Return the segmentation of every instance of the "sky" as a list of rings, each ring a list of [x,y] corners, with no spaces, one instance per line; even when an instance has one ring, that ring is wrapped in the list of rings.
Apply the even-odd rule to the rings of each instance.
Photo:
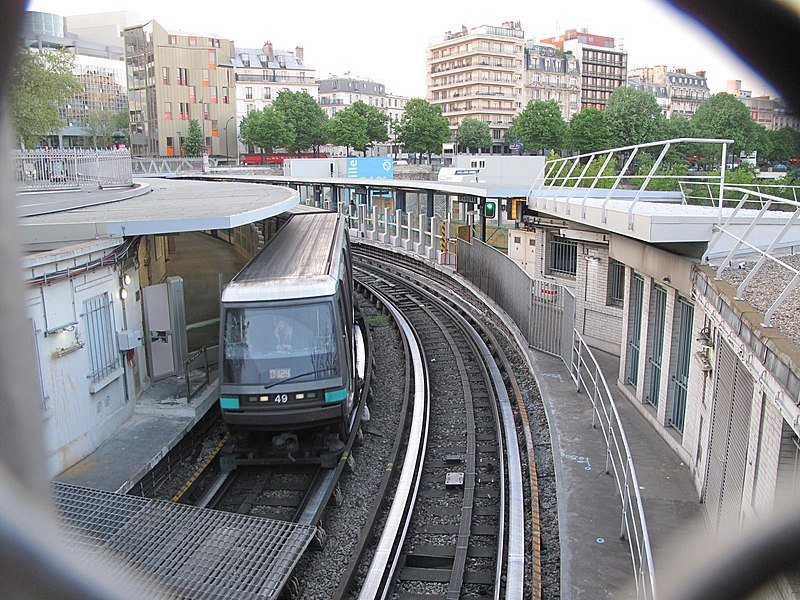
[[[66,15],[125,10],[139,14],[144,20],[155,19],[167,28],[230,39],[239,47],[259,48],[269,40],[274,48],[291,51],[302,45],[306,62],[319,79],[334,75],[368,79],[384,84],[388,93],[411,97],[425,97],[426,73],[426,46],[441,39],[446,32],[486,25],[499,26],[508,21],[520,21],[526,39],[540,40],[570,29],[587,29],[590,33],[614,37],[628,52],[628,69],[659,65],[686,69],[690,72],[705,70],[712,94],[725,90],[727,80],[737,79],[755,95],[777,95],[772,88],[712,34],[663,0],[583,0],[559,1],[539,0],[515,1],[457,0],[446,2],[407,0],[402,3],[359,0],[278,2],[242,0],[235,2],[137,0],[30,0],[27,9]]]

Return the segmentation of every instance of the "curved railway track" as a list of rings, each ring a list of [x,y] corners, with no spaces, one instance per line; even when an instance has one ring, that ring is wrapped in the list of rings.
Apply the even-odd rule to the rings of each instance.
[[[348,449],[335,469],[316,470],[310,465],[255,467],[245,464],[221,478],[218,464],[211,462],[206,471],[219,477],[212,483],[198,476],[198,487],[180,490],[181,500],[231,511],[314,525],[319,531],[311,547],[319,549],[300,562],[284,593],[287,597],[395,598],[488,596],[498,598],[542,598],[536,470],[520,388],[503,347],[507,339],[498,340],[485,306],[458,287],[447,274],[375,246],[353,245],[358,287],[362,300],[376,305],[370,309],[390,316],[400,334],[387,352],[404,355],[384,377],[396,379],[391,419],[376,411],[371,422],[364,395],[364,437],[381,436],[383,472],[373,464],[369,473],[359,469],[359,448]],[[357,487],[368,487],[371,506],[361,498],[356,501],[363,515],[350,516],[348,495]],[[334,534],[330,540],[322,526],[323,511],[332,504],[341,507],[325,514],[325,529],[331,524]],[[356,455],[355,471],[339,480],[339,473],[353,468],[352,455]],[[361,441],[362,428],[354,429],[351,444]],[[366,368],[365,381],[369,381],[373,369]],[[343,537],[348,528],[358,535]],[[401,423],[395,432],[389,422]],[[320,484],[320,472],[328,475]]]
[[[384,268],[385,261],[369,259],[358,249],[357,280],[367,294],[394,305],[395,320],[407,320],[420,349],[429,381],[421,384],[416,378],[412,387],[430,389],[430,397],[415,402],[425,401],[425,423],[412,437],[426,432],[424,453],[407,494],[398,494],[388,511],[383,536],[373,552],[372,565],[363,578],[354,582],[362,597],[385,597],[391,589],[392,597],[413,597],[420,594],[452,598],[467,596],[522,597],[525,576],[526,554],[524,512],[525,490],[514,421],[504,380],[513,380],[513,375],[505,362],[497,360],[476,329],[452,305],[436,296],[452,296],[452,292],[421,274],[405,269],[401,272]],[[410,281],[424,279],[424,286]],[[406,454],[406,462],[417,456]]]

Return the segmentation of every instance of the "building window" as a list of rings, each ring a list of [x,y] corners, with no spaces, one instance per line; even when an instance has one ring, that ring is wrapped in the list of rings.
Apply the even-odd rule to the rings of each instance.
[[[162,82],[165,86],[170,84],[169,72],[169,68],[167,67],[162,67]]]
[[[113,315],[108,293],[103,293],[84,302],[83,307],[84,316],[86,320],[86,328],[87,346],[89,353],[90,372],[88,377],[93,383],[102,379],[119,367],[119,353],[116,348]]]
[[[222,100],[224,104],[228,104],[229,103],[229,99],[228,88],[226,87],[222,87]]]
[[[679,296],[676,307],[676,322],[675,326],[678,332],[678,339],[675,362],[675,370],[673,375],[674,387],[672,409],[669,424],[682,433],[684,428],[685,412],[688,393],[689,371],[691,361],[692,331],[694,315],[693,304]]]
[[[626,372],[626,382],[636,387],[638,382],[638,373],[642,324],[643,299],[644,281],[642,277],[635,273],[631,282],[631,286],[629,304],[630,309],[628,331],[628,346]]]
[[[625,265],[617,260],[610,259],[608,273],[608,305],[623,306],[624,302],[625,276]]]
[[[213,69],[214,68],[216,67],[216,51],[214,50],[209,50],[208,53],[208,60],[209,68]]]
[[[220,40],[215,38],[209,38],[209,46],[212,47],[219,48],[220,46]]]
[[[577,242],[558,235],[550,234],[548,241],[547,264],[547,272],[551,274],[575,276],[577,272]]]
[[[245,99],[253,99],[253,88],[251,87],[246,87],[245,90]]]
[[[165,102],[164,105],[164,118],[167,120],[171,120],[172,118],[171,102]]]
[[[173,156],[174,154],[174,138],[170,136],[166,137],[166,148],[167,156]]]
[[[190,103],[195,103],[196,101],[196,90],[195,86],[189,86],[188,95],[188,99]]]
[[[169,35],[168,38],[168,44],[173,45],[177,45],[177,36],[175,35]]]
[[[193,36],[191,36],[188,38],[188,42],[189,46],[197,46],[197,37]]]
[[[209,80],[210,74],[209,69],[205,68],[203,69],[202,70],[202,85],[204,86],[208,86],[209,84]]]
[[[179,67],[177,69],[177,81],[178,85],[184,85],[189,86],[188,69]]]
[[[189,115],[189,103],[185,103],[181,102],[183,103],[179,103],[179,106],[180,120],[187,120],[190,118]]]
[[[209,89],[210,93],[210,103],[214,104],[218,104],[217,91],[217,87],[212,85]]]
[[[651,343],[647,364],[649,372],[649,385],[645,400],[657,408],[659,403],[664,339],[667,296],[666,290],[657,284],[651,287],[649,325],[648,330]]]
[[[214,137],[218,137],[218,120],[216,119],[212,119],[211,122],[211,136]]]

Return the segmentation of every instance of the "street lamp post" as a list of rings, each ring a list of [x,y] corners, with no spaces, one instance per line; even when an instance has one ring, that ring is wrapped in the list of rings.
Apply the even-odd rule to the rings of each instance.
[[[228,126],[231,121],[235,118],[235,115],[230,117],[227,121],[225,125],[225,130],[226,152],[226,162],[229,162],[230,156],[229,157],[228,146]]]

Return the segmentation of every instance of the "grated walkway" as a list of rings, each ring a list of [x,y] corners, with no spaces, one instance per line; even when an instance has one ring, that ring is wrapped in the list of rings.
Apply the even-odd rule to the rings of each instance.
[[[59,513],[62,536],[69,547],[88,560],[112,569],[139,595],[143,597],[160,592],[176,597],[199,599],[255,599],[276,598],[314,535],[316,528],[282,521],[198,508],[166,501],[149,499],[54,482],[53,495]]]

